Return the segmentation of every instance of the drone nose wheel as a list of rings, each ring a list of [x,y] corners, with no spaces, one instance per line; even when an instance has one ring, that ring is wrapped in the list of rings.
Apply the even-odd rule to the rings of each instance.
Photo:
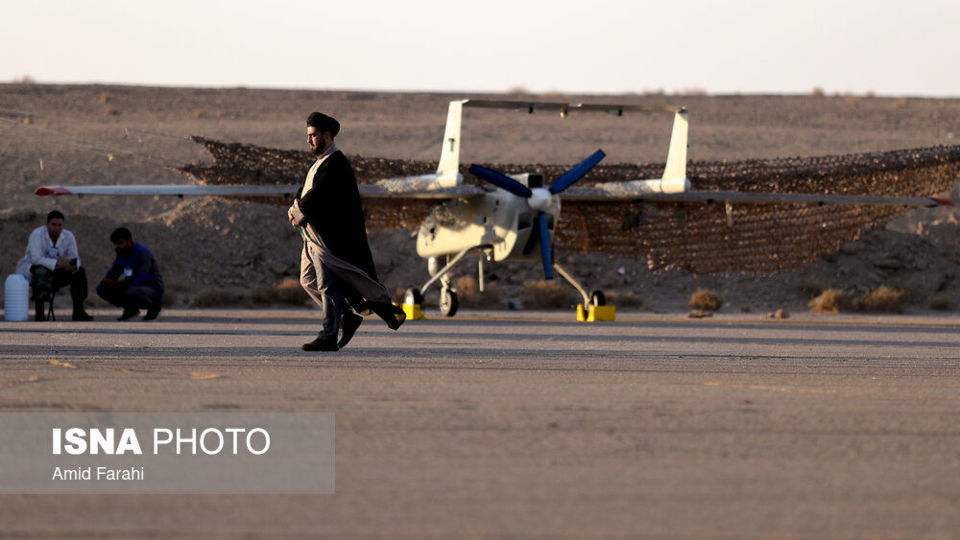
[[[595,290],[591,292],[590,299],[590,304],[596,306],[602,306],[606,305],[605,294],[600,290]]]
[[[423,305],[423,297],[419,289],[415,288],[410,288],[405,291],[404,298],[404,304],[409,305]]]
[[[456,313],[459,307],[458,300],[456,293],[448,289],[441,289],[440,294],[439,308],[442,314],[448,317],[453,317]]]

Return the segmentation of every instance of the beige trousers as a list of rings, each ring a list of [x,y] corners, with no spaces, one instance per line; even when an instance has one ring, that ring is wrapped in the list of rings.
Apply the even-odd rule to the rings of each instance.
[[[322,240],[308,224],[304,234],[304,245],[301,255],[301,265],[300,282],[302,287],[323,311],[320,336],[335,339],[340,327],[343,315],[349,310],[356,311],[355,307],[369,303],[391,303],[391,296],[383,285],[370,277],[361,269],[335,256],[323,245]],[[370,310],[364,310],[364,314],[369,314]]]

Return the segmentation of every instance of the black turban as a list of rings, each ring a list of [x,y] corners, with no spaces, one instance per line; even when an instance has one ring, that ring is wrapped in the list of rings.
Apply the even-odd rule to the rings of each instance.
[[[319,112],[312,112],[308,117],[306,122],[307,126],[311,126],[322,132],[330,132],[332,137],[334,137],[339,133],[340,125],[337,120],[329,116]]]

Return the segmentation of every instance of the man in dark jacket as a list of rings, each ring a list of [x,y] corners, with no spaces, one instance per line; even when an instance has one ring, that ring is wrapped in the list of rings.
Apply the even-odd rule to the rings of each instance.
[[[288,212],[290,223],[299,228],[304,239],[304,245],[301,255],[301,286],[323,310],[321,327],[317,339],[302,346],[306,351],[335,351],[345,346],[363,321],[362,313],[375,312],[395,331],[406,319],[403,311],[392,304],[390,295],[378,279],[365,230],[365,221],[356,179],[348,160],[333,142],[341,127],[334,118],[315,111],[307,119],[307,142],[317,159],[310,169],[302,186]]]
[[[164,284],[156,261],[150,250],[144,245],[133,242],[132,235],[128,229],[122,227],[113,231],[110,236],[117,255],[113,264],[97,287],[97,294],[108,302],[124,309],[118,320],[125,321],[137,316],[141,307],[148,311],[142,320],[155,320],[161,310],[161,302],[164,292]]]

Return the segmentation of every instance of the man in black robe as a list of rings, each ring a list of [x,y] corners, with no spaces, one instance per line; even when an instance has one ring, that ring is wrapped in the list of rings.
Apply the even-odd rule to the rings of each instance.
[[[290,223],[299,228],[304,239],[304,245],[301,255],[301,286],[322,309],[322,323],[317,339],[302,346],[306,351],[335,351],[345,346],[363,321],[362,313],[373,312],[382,318],[391,329],[395,330],[406,320],[403,311],[392,304],[390,295],[378,279],[365,230],[365,221],[355,175],[347,159],[334,143],[335,136],[339,133],[340,125],[334,118],[315,111],[307,119],[307,143],[317,157],[288,212]]]

